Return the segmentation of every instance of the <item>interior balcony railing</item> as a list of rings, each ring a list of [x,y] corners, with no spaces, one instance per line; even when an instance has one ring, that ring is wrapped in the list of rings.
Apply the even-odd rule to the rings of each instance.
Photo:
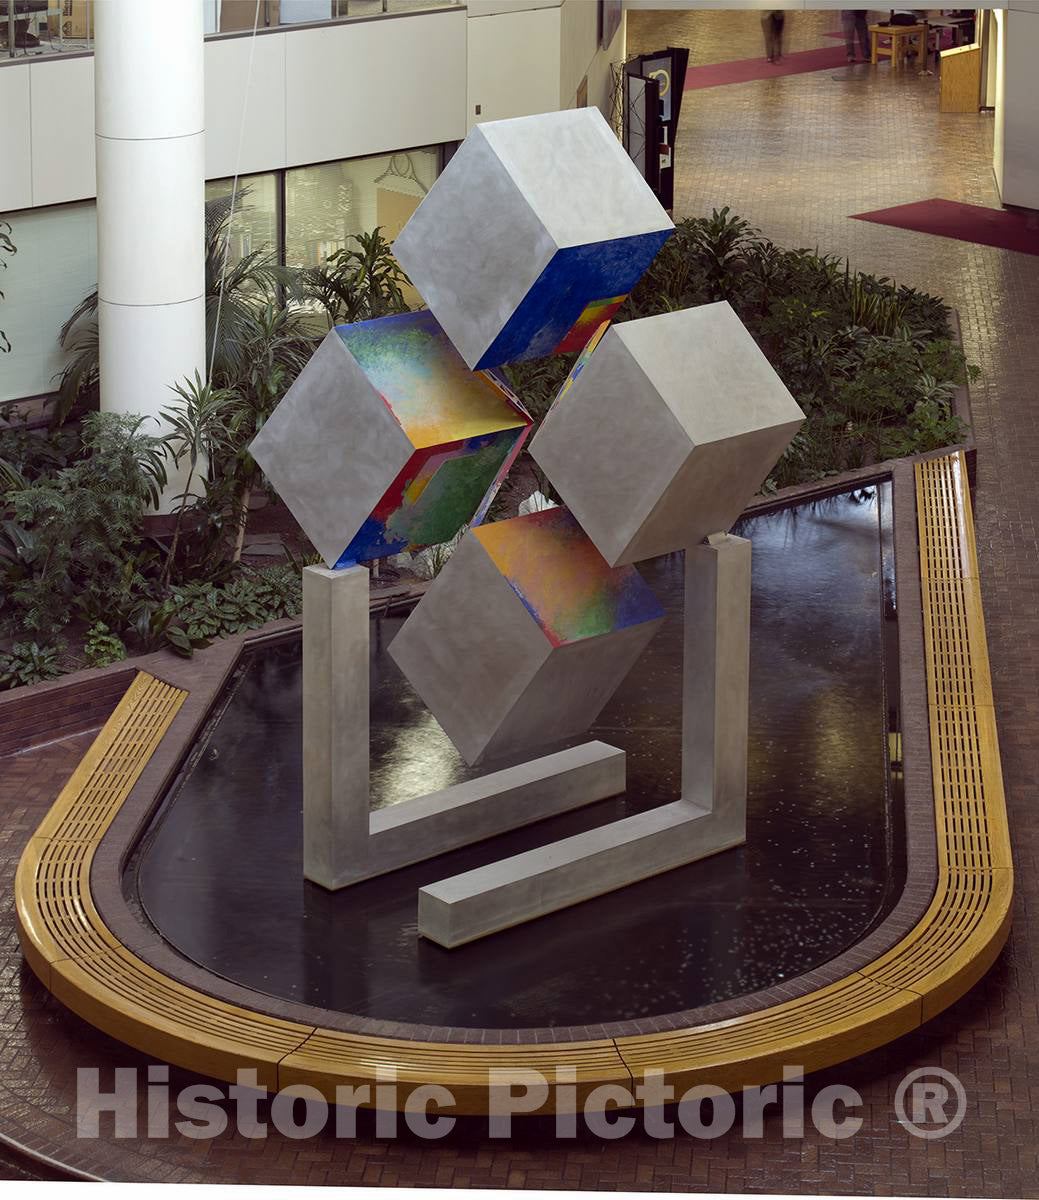
[[[205,37],[250,34],[254,27],[261,31],[305,25],[333,23],[395,15],[461,5],[465,0],[258,0],[196,0],[202,5]],[[0,59],[54,57],[72,54],[92,53],[94,48],[94,17],[97,0],[0,0]]]

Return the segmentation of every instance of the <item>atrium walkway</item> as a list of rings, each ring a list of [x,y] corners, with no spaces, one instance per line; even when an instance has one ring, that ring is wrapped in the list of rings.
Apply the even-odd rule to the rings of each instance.
[[[22,846],[85,747],[81,738],[0,763],[3,968],[0,1038],[0,1132],[107,1179],[204,1182],[347,1184],[865,1194],[1039,1196],[1039,1130],[1033,1092],[1039,1075],[1038,926],[1027,919],[1039,903],[1035,785],[1039,727],[1039,483],[1039,258],[851,220],[851,214],[937,197],[995,207],[991,116],[938,116],[936,79],[859,65],[688,92],[677,149],[676,216],[698,215],[727,205],[781,245],[806,246],[849,257],[853,265],[944,296],[960,313],[966,353],[984,372],[972,390],[977,456],[976,522],[1007,794],[1017,859],[1016,921],[1007,949],[983,983],[942,1016],[903,1040],[810,1080],[808,1096],[827,1083],[851,1084],[865,1099],[863,1130],[849,1140],[783,1139],[779,1120],[766,1121],[763,1139],[655,1140],[635,1133],[617,1142],[553,1142],[550,1126],[535,1122],[507,1145],[481,1141],[477,1129],[461,1129],[443,1142],[316,1139],[307,1143],[226,1135],[212,1141],[126,1139],[85,1142],[74,1137],[75,1065],[100,1066],[105,1079],[114,1065],[144,1065],[144,1058],[93,1032],[50,997],[20,960],[11,907],[11,881]],[[760,23],[755,13],[630,13],[628,53],[686,44],[694,66],[763,55]],[[918,1141],[900,1125],[893,1111],[894,1089],[911,1068],[939,1065],[958,1074],[968,1095],[961,1128],[944,1140]],[[837,14],[791,13],[787,20],[787,52],[833,46]],[[174,1086],[189,1079],[176,1070]]]

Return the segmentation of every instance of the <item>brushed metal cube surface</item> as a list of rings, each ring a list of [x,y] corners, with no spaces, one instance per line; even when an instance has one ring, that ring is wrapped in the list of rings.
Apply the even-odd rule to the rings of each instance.
[[[394,253],[470,368],[479,369],[563,351],[579,351],[602,322],[608,319],[637,283],[675,227],[597,109],[583,108],[478,124],[474,127],[394,242]]]
[[[471,529],[390,645],[389,653],[469,764],[573,737],[587,730],[638,658],[664,618],[656,596],[633,567],[610,568],[565,508],[555,508]]]
[[[803,412],[728,302],[720,302],[610,326],[579,360],[530,445],[530,452],[608,563],[628,564],[698,544],[707,534],[728,532],[805,420]]]

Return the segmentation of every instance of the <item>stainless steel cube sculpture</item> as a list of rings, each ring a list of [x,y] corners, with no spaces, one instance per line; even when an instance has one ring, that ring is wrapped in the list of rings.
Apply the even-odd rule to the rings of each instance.
[[[251,445],[252,454],[329,567],[344,565],[448,541],[466,524],[480,521],[529,432],[532,420],[498,378],[470,372],[431,314],[417,311],[331,329]]]
[[[728,304],[715,304],[613,326],[597,334],[580,357],[531,445],[531,452],[609,563],[625,563],[676,550],[686,551],[681,796],[677,801],[423,887],[419,894],[419,930],[425,937],[452,948],[742,843],[745,839],[747,767],[751,561],[750,543],[727,532],[804,420],[802,412]]]
[[[332,569],[306,568],[304,583],[304,851],[307,877],[333,889],[624,790],[624,753],[592,741],[379,812],[368,813],[368,574],[356,561],[450,538],[467,520],[475,524],[390,646],[390,652],[469,763],[580,734],[590,725],[659,626],[661,609],[631,563],[655,554],[686,550],[682,796],[649,811],[425,887],[419,894],[419,932],[452,947],[738,844],[745,829],[750,587],[750,543],[726,533],[801,423],[802,413],[728,304],[717,304],[608,327],[610,318],[674,228],[596,109],[582,109],[477,126],[397,238],[393,250],[432,310],[333,329],[253,444],[253,453]],[[568,505],[483,525],[490,501],[529,432],[530,418],[490,367],[571,349],[583,352],[532,445],[532,452]]]

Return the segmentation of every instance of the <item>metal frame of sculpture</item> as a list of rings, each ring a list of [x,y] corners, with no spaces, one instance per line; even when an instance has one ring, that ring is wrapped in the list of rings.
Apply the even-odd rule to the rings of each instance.
[[[583,109],[476,126],[394,243],[396,252],[430,309],[332,330],[253,444],[254,456],[329,565],[304,571],[304,870],[309,879],[334,889],[625,790],[624,753],[596,741],[571,747],[378,812],[368,813],[368,572],[358,561],[447,539],[472,526],[388,650],[466,760],[475,763],[584,734],[636,661],[664,617],[633,562],[677,549],[686,551],[681,798],[651,810],[426,886],[418,896],[418,932],[450,948],[738,844],[745,839],[749,674],[750,544],[726,532],[799,427],[803,414],[727,303],[610,326],[609,320],[674,227],[596,109]],[[530,418],[493,369],[511,361],[571,350],[582,352],[529,449],[568,506],[485,524],[490,501],[530,432]]]

